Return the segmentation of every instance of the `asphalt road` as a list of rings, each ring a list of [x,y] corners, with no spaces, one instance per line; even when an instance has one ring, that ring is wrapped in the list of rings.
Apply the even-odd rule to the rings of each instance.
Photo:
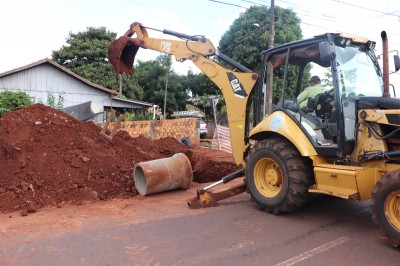
[[[294,214],[277,216],[257,210],[247,194],[242,194],[222,202],[219,207],[196,210],[189,209],[186,205],[185,200],[195,195],[196,186],[186,191],[173,191],[145,197],[139,196],[132,199],[116,200],[91,204],[48,209],[23,217],[17,213],[0,215],[0,265],[287,265],[400,265],[400,250],[396,250],[384,239],[380,237],[378,226],[372,222],[368,202],[353,202],[325,196],[314,196],[304,208]]]

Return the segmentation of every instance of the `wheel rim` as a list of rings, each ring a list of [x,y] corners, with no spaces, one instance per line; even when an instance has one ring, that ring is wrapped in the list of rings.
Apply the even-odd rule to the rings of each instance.
[[[259,192],[264,196],[270,198],[277,196],[281,190],[282,184],[282,174],[280,169],[277,163],[273,160],[269,158],[264,158],[259,160],[256,165],[254,169],[254,175],[255,185]]]
[[[385,214],[388,220],[395,229],[400,232],[400,190],[398,190],[390,193],[387,197],[385,201],[384,210],[385,208]]]

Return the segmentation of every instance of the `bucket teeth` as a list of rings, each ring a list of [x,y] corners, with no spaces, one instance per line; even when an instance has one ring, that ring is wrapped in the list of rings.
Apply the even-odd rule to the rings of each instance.
[[[187,200],[188,207],[192,209],[197,209],[211,207],[215,207],[219,205],[217,201],[214,198],[213,193],[206,191],[202,189],[199,189],[197,192],[197,196],[193,198]]]

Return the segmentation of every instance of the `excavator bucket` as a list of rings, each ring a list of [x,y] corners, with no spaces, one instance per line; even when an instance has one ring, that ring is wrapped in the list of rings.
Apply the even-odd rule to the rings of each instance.
[[[214,183],[206,187],[197,190],[197,196],[193,198],[187,200],[188,208],[194,209],[212,207],[219,206],[218,201],[237,195],[246,191],[247,185],[243,183],[239,184],[224,190],[212,192],[208,189],[230,182],[235,179],[244,176],[244,169],[240,169],[228,175],[223,177],[221,180]]]
[[[215,207],[219,205],[218,201],[231,197],[232,197],[241,193],[245,192],[247,187],[246,184],[240,184],[235,186],[228,189],[222,191],[216,192],[207,191],[203,189],[199,189],[197,192],[197,196],[193,198],[187,200],[188,207],[192,209],[206,208],[211,207]]]
[[[120,129],[121,127],[121,123],[124,116],[123,115],[119,115],[119,116],[116,123],[115,123],[114,127],[111,131],[110,135],[107,135],[106,133],[108,129],[108,127],[112,119],[114,118],[116,110],[112,109],[107,119],[105,125],[104,123],[100,132],[100,135],[110,141],[112,140],[112,139],[115,135]]]
[[[108,58],[114,69],[117,74],[121,74],[125,73],[132,76],[133,72],[133,65],[137,51],[138,51],[139,47],[132,42],[132,39],[126,36],[122,36],[111,43],[108,49]]]

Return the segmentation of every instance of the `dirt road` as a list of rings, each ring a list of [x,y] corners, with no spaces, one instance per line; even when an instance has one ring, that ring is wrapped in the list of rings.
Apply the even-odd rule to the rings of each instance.
[[[188,209],[184,200],[193,196],[199,184],[195,183],[188,191],[172,191],[145,197],[139,196],[129,199],[118,199],[79,206],[67,206],[61,209],[55,208],[45,209],[24,218],[17,213],[0,215],[0,265],[194,265],[367,265],[398,265],[400,253],[379,237],[378,228],[372,222],[368,202],[359,203],[321,196],[314,196],[307,206],[294,214],[277,216],[258,211],[245,193],[224,201],[220,207],[196,210]]]

